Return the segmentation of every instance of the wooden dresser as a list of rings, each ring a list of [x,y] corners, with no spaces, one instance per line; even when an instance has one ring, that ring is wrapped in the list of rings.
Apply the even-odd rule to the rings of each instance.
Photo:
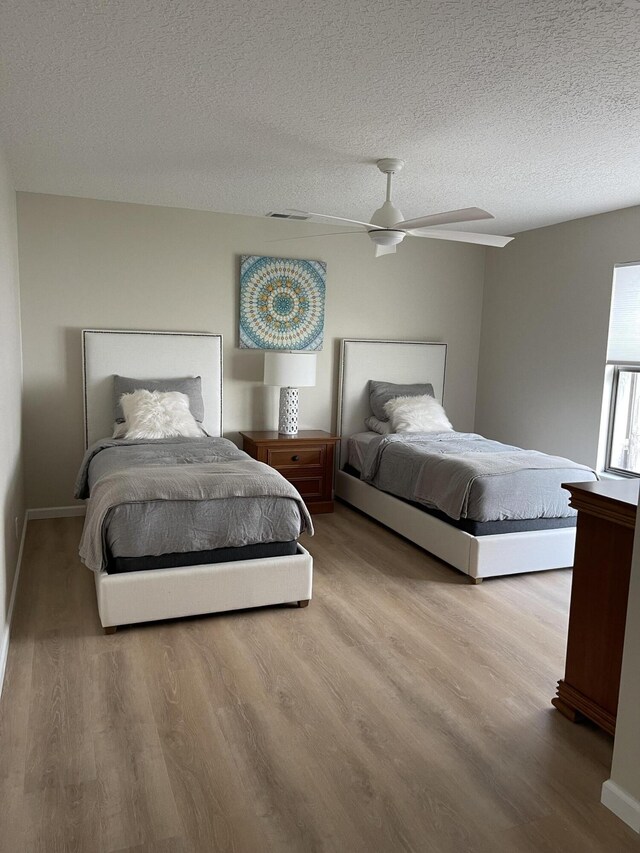
[[[339,441],[338,437],[326,432],[317,430],[302,430],[292,436],[284,436],[274,431],[263,431],[241,432],[244,451],[254,458],[269,465],[277,470],[296,487],[312,514],[334,512],[333,494],[334,448]]]
[[[562,484],[571,494],[570,505],[578,510],[576,543],[573,572],[565,676],[558,683],[557,695],[552,701],[553,705],[573,722],[585,716],[613,735],[615,729],[627,607],[632,552],[640,479]]]

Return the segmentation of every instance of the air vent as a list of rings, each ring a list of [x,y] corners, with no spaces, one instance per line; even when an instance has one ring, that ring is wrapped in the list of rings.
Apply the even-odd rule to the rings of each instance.
[[[269,212],[265,215],[271,218],[275,218],[291,220],[304,221],[308,220],[310,217],[306,215],[300,214],[287,213],[273,212]]]

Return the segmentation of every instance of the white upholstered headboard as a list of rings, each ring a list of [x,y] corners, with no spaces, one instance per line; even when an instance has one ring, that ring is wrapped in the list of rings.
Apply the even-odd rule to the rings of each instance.
[[[443,404],[447,345],[443,343],[378,340],[344,339],[341,348],[338,407],[338,434],[342,439],[340,453],[340,468],[346,463],[348,454],[347,440],[350,435],[367,430],[363,421],[371,414],[368,393],[368,380],[373,380],[403,383],[432,383],[436,400]]]
[[[205,414],[203,426],[210,435],[219,436],[222,432],[222,335],[192,332],[131,331],[114,330],[82,330],[83,390],[85,426],[85,448],[98,439],[111,435],[113,431],[113,378],[114,374],[141,379],[157,379],[201,376]]]

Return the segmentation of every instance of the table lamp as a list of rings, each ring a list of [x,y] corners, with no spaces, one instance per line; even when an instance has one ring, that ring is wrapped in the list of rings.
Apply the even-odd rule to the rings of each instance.
[[[314,386],[316,381],[316,352],[298,352],[266,351],[264,362],[264,377],[263,381],[265,385],[280,386],[279,413],[278,433],[282,435],[296,435],[298,431],[299,393],[298,388]]]

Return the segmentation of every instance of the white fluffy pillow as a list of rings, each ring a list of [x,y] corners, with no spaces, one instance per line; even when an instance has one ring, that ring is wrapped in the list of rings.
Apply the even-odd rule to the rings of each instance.
[[[394,398],[385,403],[384,408],[389,417],[392,433],[425,432],[438,432],[451,431],[453,427],[449,421],[443,408],[434,398],[428,395],[422,396],[403,396]]]
[[[126,430],[125,438],[134,439],[158,439],[176,436],[199,437],[202,433],[189,408],[189,397],[181,392],[162,392],[139,389],[131,393],[122,395],[120,401],[125,418]]]

